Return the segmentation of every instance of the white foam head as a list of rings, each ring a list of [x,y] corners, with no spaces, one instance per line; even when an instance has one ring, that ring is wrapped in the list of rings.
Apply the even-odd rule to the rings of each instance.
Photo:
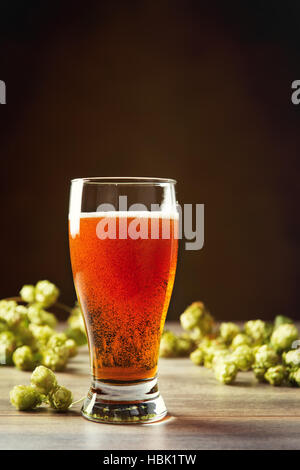
[[[175,220],[179,220],[179,213],[176,211],[172,212],[156,211],[108,211],[106,212],[100,211],[98,212],[78,212],[80,213],[70,212],[69,215],[70,229],[70,233],[72,237],[79,233],[80,223],[80,219],[93,218],[103,219],[104,218],[119,218],[142,219],[156,219]]]

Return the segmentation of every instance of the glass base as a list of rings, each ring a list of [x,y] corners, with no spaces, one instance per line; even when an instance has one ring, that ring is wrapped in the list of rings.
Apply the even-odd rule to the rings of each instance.
[[[129,424],[148,423],[158,421],[164,418],[167,414],[167,410],[163,399],[158,390],[157,379],[155,378],[139,382],[111,383],[93,380],[87,397],[84,402],[81,411],[82,414],[86,419],[97,422],[115,424]]]

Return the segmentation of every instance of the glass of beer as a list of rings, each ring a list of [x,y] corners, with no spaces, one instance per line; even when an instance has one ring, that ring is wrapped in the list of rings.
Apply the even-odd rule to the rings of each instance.
[[[82,415],[91,421],[110,423],[147,423],[161,420],[167,413],[164,401],[158,390],[157,373],[160,340],[172,292],[176,269],[178,241],[178,214],[175,193],[176,180],[155,178],[117,178],[99,177],[72,180],[71,185],[69,217],[69,240],[72,268],[76,292],[83,314],[88,340],[92,376],[91,385],[82,408]]]

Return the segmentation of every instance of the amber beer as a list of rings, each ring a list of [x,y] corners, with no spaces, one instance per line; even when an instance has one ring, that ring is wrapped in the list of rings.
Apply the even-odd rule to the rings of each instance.
[[[124,215],[117,212],[108,216],[95,213],[81,214],[76,232],[69,231],[69,236],[72,266],[76,290],[83,311],[88,335],[93,379],[110,382],[129,382],[153,378],[156,374],[160,340],[170,299],[174,281],[177,257],[177,239],[178,223],[177,216],[150,212],[132,216],[130,212]],[[104,217],[114,217],[117,237],[101,239],[97,232],[98,225]],[[137,218],[142,223],[147,225],[148,238],[131,238],[129,228],[133,219],[136,227]],[[165,236],[163,226],[169,225],[169,235]],[[119,234],[122,225],[122,238]],[[124,237],[124,226],[126,230],[126,237]]]

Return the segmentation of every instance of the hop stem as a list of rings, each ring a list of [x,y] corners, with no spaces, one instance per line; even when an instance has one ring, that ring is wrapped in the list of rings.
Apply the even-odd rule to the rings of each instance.
[[[72,308],[62,303],[58,302],[57,302],[53,305],[61,309],[67,311],[65,312],[71,313],[72,309]]]
[[[82,397],[82,398],[74,402],[72,402],[69,408],[70,408],[79,403],[83,401],[86,397]]]

